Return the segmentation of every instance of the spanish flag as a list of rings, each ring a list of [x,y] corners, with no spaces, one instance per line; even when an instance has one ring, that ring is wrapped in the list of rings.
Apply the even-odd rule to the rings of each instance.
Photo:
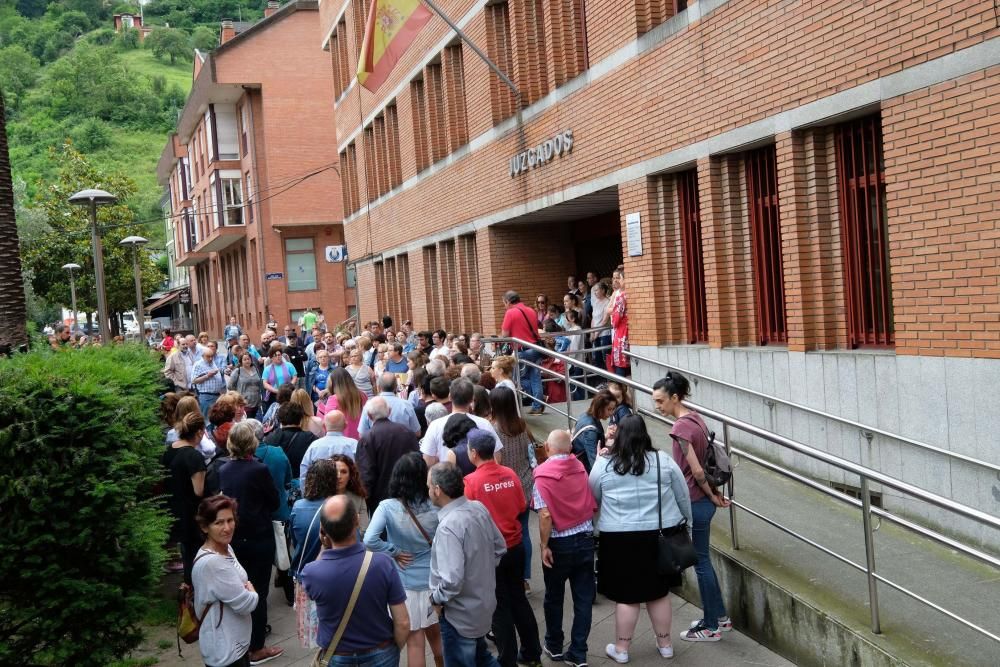
[[[358,82],[373,93],[386,79],[395,65],[423,27],[432,16],[430,10],[421,4],[420,0],[371,0],[357,73]]]

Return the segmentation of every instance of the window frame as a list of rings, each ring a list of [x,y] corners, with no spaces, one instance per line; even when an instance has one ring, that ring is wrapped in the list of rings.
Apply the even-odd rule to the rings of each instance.
[[[686,317],[686,343],[691,344],[699,344],[708,343],[707,296],[706,292],[704,258],[697,170],[692,169],[676,174],[675,179],[682,244]]]
[[[285,255],[286,289],[290,292],[294,292],[317,291],[319,286],[318,267],[316,260],[316,243],[314,237],[290,237],[284,239],[283,249]],[[293,282],[292,277],[293,273],[290,261],[292,257],[308,255],[312,257],[313,278],[311,287],[293,287]],[[289,248],[289,244],[296,241],[308,241],[310,245],[309,249]]]
[[[752,269],[757,327],[758,345],[787,344],[788,338],[786,300],[784,289],[783,265],[777,175],[776,147],[772,145],[749,151],[744,156],[746,179],[746,189],[752,256]]]

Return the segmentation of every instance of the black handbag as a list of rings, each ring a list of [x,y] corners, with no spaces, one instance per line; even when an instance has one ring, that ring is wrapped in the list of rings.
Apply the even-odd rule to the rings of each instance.
[[[675,576],[680,574],[686,569],[696,564],[697,560],[697,555],[688,532],[686,521],[682,520],[679,524],[670,528],[664,529],[662,525],[662,497],[660,461],[658,452],[654,452],[657,467],[658,515],[659,522],[657,552],[657,571],[662,576]]]

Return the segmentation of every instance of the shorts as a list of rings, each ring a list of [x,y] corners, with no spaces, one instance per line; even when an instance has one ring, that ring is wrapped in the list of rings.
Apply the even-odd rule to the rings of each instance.
[[[405,589],[406,595],[405,605],[409,615],[411,632],[424,629],[438,623],[438,617],[434,610],[431,602],[429,590],[415,590]]]

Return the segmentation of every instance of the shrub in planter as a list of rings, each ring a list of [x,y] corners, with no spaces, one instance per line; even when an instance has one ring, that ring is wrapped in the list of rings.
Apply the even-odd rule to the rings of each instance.
[[[0,665],[106,665],[136,647],[141,639],[141,621],[157,588],[168,521],[150,489],[160,475],[161,434],[157,422],[159,362],[141,346],[120,346],[58,352],[42,351],[0,361]]]

